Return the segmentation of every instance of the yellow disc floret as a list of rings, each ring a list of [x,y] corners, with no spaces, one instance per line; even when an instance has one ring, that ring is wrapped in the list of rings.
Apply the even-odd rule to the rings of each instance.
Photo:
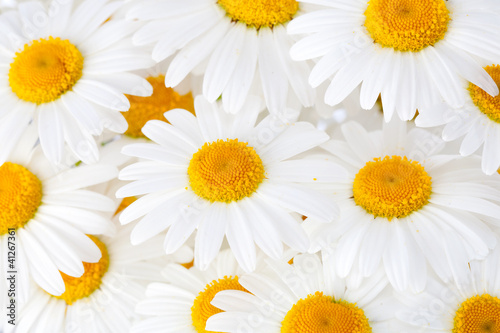
[[[262,27],[267,27],[271,28],[277,25],[286,23],[292,19],[298,10],[299,6],[297,1],[293,0],[218,0],[217,2],[225,11],[227,15],[232,21],[245,23],[247,26],[259,29]]]
[[[431,193],[431,178],[420,164],[416,161],[409,160],[405,157],[397,156],[387,156],[383,159],[377,158],[367,163],[358,173],[355,178],[353,185],[353,195],[355,203],[376,217],[384,217],[389,219],[405,217],[427,204]]]
[[[240,200],[253,194],[264,179],[264,168],[261,159],[253,147],[249,147],[247,142],[238,142],[238,139],[228,139],[224,141],[219,139],[215,142],[210,143],[206,143],[193,155],[188,168],[189,179],[192,190],[199,196],[212,202],[216,201],[227,203]]]
[[[411,51],[415,52],[429,46],[433,45],[444,38],[450,20],[450,16],[444,0],[370,0],[367,8],[364,14],[366,18],[364,25],[375,42],[385,47],[390,47],[396,50],[403,51]]]
[[[500,299],[487,294],[477,295],[469,298],[461,304],[460,308],[456,311],[452,333],[500,333]]]
[[[165,77],[162,75],[155,77],[148,77],[147,80],[153,87],[153,94],[147,97],[143,97],[130,95],[126,95],[130,102],[130,107],[128,111],[122,113],[129,125],[125,134],[132,137],[136,138],[140,137],[145,139],[145,135],[141,131],[142,127],[150,120],[161,120],[165,121],[163,114],[167,111],[177,108],[185,109],[194,114],[194,101],[191,93],[184,95],[178,94],[174,89],[165,87],[164,81]]]
[[[493,121],[500,123],[500,94],[495,97],[490,95],[482,89],[470,82],[468,89],[473,103],[477,106],[480,111],[486,115]],[[499,87],[500,87],[500,65],[486,66],[485,69]]]
[[[13,62],[11,63],[9,73],[9,83],[13,92],[22,100],[38,104],[46,103],[56,100],[63,94],[72,88],[75,83],[81,78],[84,58],[78,49],[67,40],[62,40],[59,38],[50,37],[47,39],[34,40],[31,44],[25,44],[24,49],[16,54]]]
[[[124,198],[123,198],[115,212],[114,215],[116,215],[120,213],[130,205],[138,199],[135,197],[126,197]]]
[[[301,299],[293,305],[286,315],[282,323],[281,333],[367,333],[372,332],[368,319],[365,315],[363,310],[359,308],[354,304],[345,301],[341,299],[337,300],[333,297],[324,295],[322,292],[316,292],[314,295],[310,294],[305,299]]]
[[[222,279],[214,280],[206,286],[204,291],[201,291],[194,301],[194,303],[191,309],[191,314],[193,325],[198,333],[202,333],[213,332],[205,330],[206,322],[211,316],[223,311],[211,305],[211,302],[217,293],[223,290],[238,290],[248,292],[244,287],[242,287],[238,281],[238,277],[226,276]]]
[[[101,286],[102,279],[109,267],[109,256],[106,245],[96,237],[88,235],[100,249],[102,256],[98,263],[83,263],[85,271],[81,277],[77,278],[69,276],[61,272],[61,275],[64,281],[66,289],[64,293],[60,296],[53,296],[59,299],[63,299],[68,305],[72,305],[74,302],[89,296]]]
[[[0,235],[7,234],[9,229],[17,229],[23,227],[28,221],[32,219],[41,203],[42,197],[42,185],[40,181],[36,176],[23,166],[9,162],[5,162],[0,168]]]

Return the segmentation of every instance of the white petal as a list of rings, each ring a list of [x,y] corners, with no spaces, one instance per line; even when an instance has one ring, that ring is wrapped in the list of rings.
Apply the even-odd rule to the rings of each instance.
[[[81,79],[73,86],[73,91],[83,97],[97,104],[112,110],[123,111],[127,111],[130,107],[130,103],[128,99],[120,92],[114,88],[102,83],[91,80]]]
[[[258,52],[258,40],[257,31],[253,29],[245,29],[245,42],[242,46],[240,57],[232,76],[229,80],[227,85],[222,93],[222,102],[226,111],[234,114],[241,110],[247,98],[248,93],[255,77]]]
[[[217,25],[195,40],[190,43],[179,52],[172,61],[165,76],[165,83],[167,87],[176,87],[186,76],[190,72],[211,53],[226,33],[231,25],[230,20],[221,20]]]
[[[316,182],[321,183],[335,182],[342,181],[347,179],[347,171],[339,165],[331,161],[325,160],[311,160],[305,159],[303,160],[290,160],[274,163],[266,168],[266,177],[274,181],[293,182],[303,182],[312,183]]]
[[[321,221],[328,222],[332,221],[334,217],[338,214],[338,207],[330,198],[315,191],[295,185],[278,183],[264,182],[257,188],[257,193],[266,201],[271,202],[283,208],[300,213],[300,214],[317,219]]]
[[[112,179],[116,177],[118,173],[117,167],[105,165],[95,165],[82,165],[72,169],[63,172],[54,177],[44,181],[44,190],[48,193],[59,193],[76,190],[85,187],[98,184]]]
[[[282,69],[281,64],[276,46],[273,40],[273,32],[267,28],[261,28],[259,31],[258,41],[259,39],[258,51],[259,49],[258,60],[259,66],[258,66],[262,84],[263,91],[267,107],[272,114],[277,114],[284,111],[285,109],[288,90],[288,81],[285,74]]]
[[[195,245],[195,265],[202,270],[206,270],[219,251],[223,240],[228,222],[226,203],[213,203],[203,212],[203,216],[201,219],[196,236]]]
[[[252,232],[248,224],[249,222],[247,217],[243,213],[237,203],[228,204],[228,220],[226,234],[227,240],[236,260],[245,272],[251,272],[255,270],[256,264],[256,253],[254,240],[252,236]]]
[[[64,282],[57,268],[37,240],[27,231],[23,229],[18,229],[17,233],[20,240],[22,240],[22,245],[26,253],[26,255],[29,259],[29,265],[31,273],[35,282],[46,291],[53,295],[58,296],[64,292],[65,288]]]
[[[242,23],[238,23],[232,26],[219,45],[213,52],[208,63],[203,82],[203,93],[209,102],[213,102],[220,97],[224,89],[232,76],[240,57],[245,40],[245,31],[247,28],[245,24]]]
[[[61,163],[62,159],[64,144],[64,137],[62,123],[59,112],[63,112],[66,110],[57,110],[55,104],[56,103],[45,103],[38,106],[37,114],[38,116],[38,126],[40,138],[40,143],[44,153],[50,161],[56,164]]]
[[[274,162],[281,161],[299,154],[315,147],[328,140],[328,135],[325,133],[314,128],[311,123],[299,122],[287,127],[286,125],[285,130],[272,139],[269,143],[263,142],[262,148],[257,150],[257,152],[265,165],[270,165]]]

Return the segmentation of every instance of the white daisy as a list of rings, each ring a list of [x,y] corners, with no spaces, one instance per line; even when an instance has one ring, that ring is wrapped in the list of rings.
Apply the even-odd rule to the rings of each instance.
[[[146,76],[146,80],[150,83],[153,88],[153,92],[151,96],[137,96],[127,95],[130,105],[130,109],[123,114],[128,124],[128,129],[124,132],[125,136],[133,138],[147,138],[141,131],[141,130],[148,120],[160,120],[165,121],[164,114],[167,111],[179,108],[187,110],[194,114],[194,99],[191,91],[182,94],[172,88],[167,88],[164,84],[165,77],[162,73],[156,75]]]
[[[37,124],[41,145],[46,156],[54,163],[64,162],[64,143],[67,143],[73,154],[86,163],[93,163],[98,160],[98,149],[93,136],[101,134],[104,128],[121,133],[128,127],[119,111],[127,111],[130,103],[123,93],[151,95],[151,86],[141,77],[127,71],[149,67],[154,64],[147,51],[132,46],[130,36],[136,27],[133,22],[117,19],[106,21],[122,4],[117,1],[83,1],[74,6],[72,1],[53,0],[48,6],[38,1],[20,2],[16,10],[7,11],[0,16],[0,27],[2,34],[0,41],[0,96],[2,103],[0,110],[0,139],[4,144],[0,157],[1,164],[28,124],[33,121]]]
[[[211,315],[221,311],[210,304],[216,293],[222,290],[230,289],[245,290],[238,282],[239,278],[244,273],[239,267],[233,255],[229,249],[220,252],[206,271],[201,271],[194,267],[190,269],[177,264],[170,264],[161,272],[167,283],[151,283],[146,289],[146,299],[140,302],[136,308],[137,313],[142,314],[145,318],[132,327],[131,333],[147,332],[165,332],[188,333],[204,332],[206,321]]]
[[[204,73],[203,86],[203,94],[212,103],[221,96],[225,110],[234,113],[242,109],[248,93],[254,88],[264,95],[267,107],[271,113],[282,112],[289,101],[288,96],[298,99],[303,106],[311,106],[315,97],[314,91],[307,83],[309,68],[305,62],[297,63],[291,60],[288,52],[293,41],[286,33],[285,26],[302,10],[296,0],[281,0],[277,1],[263,0],[244,1],[240,0],[205,0],[173,1],[141,0],[129,11],[128,18],[149,21],[134,36],[134,42],[139,45],[154,44],[153,59],[160,61],[170,56],[174,56],[165,77],[166,87],[175,87],[189,72]]]
[[[424,109],[416,119],[417,126],[428,127],[446,124],[442,133],[443,139],[447,141],[452,141],[464,135],[460,149],[461,155],[466,156],[470,155],[479,149],[484,142],[482,153],[482,171],[490,175],[497,171],[500,166],[500,150],[498,149],[500,142],[500,96],[493,97],[477,86],[472,83],[468,85],[463,87],[466,96],[466,102],[462,109],[451,109],[442,104],[437,104]],[[499,86],[500,84],[500,65],[494,65],[485,67],[485,69]]]
[[[309,247],[309,241],[299,222],[288,212],[297,212],[329,223],[339,210],[330,199],[305,186],[311,183],[334,182],[345,177],[345,172],[341,167],[329,161],[304,159],[292,159],[297,155],[319,145],[328,139],[327,135],[306,122],[288,123],[274,116],[268,116],[255,126],[259,105],[253,99],[246,102],[244,114],[237,117],[220,111],[221,104],[210,104],[203,96],[195,98],[196,117],[190,112],[178,109],[164,113],[170,124],[160,121],[149,121],[141,131],[155,143],[132,144],[122,149],[124,154],[142,158],[148,161],[136,163],[123,169],[118,177],[123,180],[136,180],[117,191],[117,197],[145,195],[127,208],[120,217],[120,221],[125,224],[142,217],[132,234],[132,243],[139,243],[168,228],[165,243],[165,252],[172,253],[197,229],[195,251],[195,265],[204,270],[218,252],[225,234],[238,262],[247,272],[255,268],[255,242],[269,257],[280,258],[282,251],[282,242],[295,249],[304,251]]]
[[[55,171],[38,146],[33,150],[34,145],[37,140],[37,130],[30,125],[11,154],[7,157],[7,161],[0,166],[0,247],[4,253],[9,241],[14,242],[16,248],[15,271],[17,271],[17,284],[18,299],[25,300],[29,290],[28,283],[30,277],[44,289],[55,295],[63,294],[65,287],[60,272],[76,277],[81,276],[84,272],[83,262],[97,262],[101,255],[97,247],[84,234],[109,234],[114,232],[114,226],[100,213],[113,211],[115,206],[112,200],[102,195],[83,188],[115,178],[118,173],[116,167],[102,164],[84,165]],[[0,271],[12,270],[7,267],[3,257],[0,263]],[[15,241],[8,239],[11,230],[15,230]],[[7,281],[1,280],[2,290]]]
[[[252,273],[239,278],[239,282],[247,292],[232,290],[221,291],[215,295],[212,305],[224,311],[209,317],[205,330],[209,331],[239,333],[239,332],[256,333],[329,332],[353,333],[388,332],[389,323],[394,316],[394,302],[386,295],[388,282],[381,271],[361,287],[353,290],[347,287],[345,281],[337,276],[334,270],[323,269],[323,265],[316,255],[300,255],[295,257],[292,265],[285,262],[273,261],[269,266],[273,271],[266,274]]]
[[[372,275],[382,264],[393,287],[399,290],[410,289],[415,292],[424,289],[427,277],[427,262],[440,278],[447,282],[453,279],[460,279],[468,268],[468,261],[484,258],[497,243],[497,239],[492,233],[489,226],[500,225],[500,205],[500,192],[492,186],[498,186],[499,179],[485,176],[479,169],[479,159],[474,157],[463,158],[455,155],[439,155],[444,143],[441,139],[422,129],[414,128],[407,132],[406,123],[396,120],[384,125],[383,131],[366,132],[359,124],[351,122],[340,127],[345,140],[332,140],[321,146],[343,161],[349,174],[349,180],[331,189],[336,194],[341,213],[339,221],[326,227],[315,222],[310,218],[306,221],[315,245],[311,250],[315,251],[338,241],[336,268],[341,277],[348,277],[359,284],[363,278]]]
[[[465,333],[495,333],[500,331],[500,265],[500,247],[498,247],[482,262],[475,261],[470,263],[469,282],[459,285],[449,284],[445,285],[440,282],[433,280],[422,294],[416,295],[399,294],[398,297],[405,306],[396,313],[397,318],[408,325],[404,332]]]
[[[465,103],[465,97],[461,88],[461,81],[465,79],[477,85],[493,96],[499,93],[498,88],[481,66],[483,61],[496,62],[500,53],[500,16],[493,10],[499,5],[493,0],[484,0],[479,4],[461,0],[350,0],[304,0],[300,2],[320,5],[322,9],[302,15],[288,24],[288,34],[310,34],[291,47],[291,55],[294,60],[319,59],[309,77],[309,83],[314,87],[333,76],[325,97],[326,104],[337,105],[356,87],[361,84],[360,102],[363,108],[370,109],[381,93],[386,121],[390,120],[395,110],[403,121],[413,119],[415,111],[442,98],[451,106],[460,107]]]
[[[72,332],[76,330],[92,333],[111,332],[121,333],[129,331],[132,325],[139,317],[134,311],[135,306],[144,296],[147,283],[160,280],[161,266],[148,260],[162,255],[162,239],[157,237],[150,240],[147,245],[135,247],[130,244],[129,239],[132,226],[119,227],[117,234],[112,237],[102,237],[88,236],[90,240],[98,246],[102,253],[101,259],[96,263],[84,263],[85,272],[80,278],[75,278],[64,275],[64,281],[66,285],[66,292],[59,296],[53,296],[40,289],[36,290],[28,302],[20,311],[16,332]]]

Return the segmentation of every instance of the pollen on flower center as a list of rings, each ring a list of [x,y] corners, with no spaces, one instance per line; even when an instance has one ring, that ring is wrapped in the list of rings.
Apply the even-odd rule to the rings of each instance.
[[[293,0],[218,0],[217,2],[226,12],[232,21],[245,23],[248,26],[258,29],[262,27],[269,27],[271,28],[277,25],[286,23],[292,19],[298,10],[299,6],[297,1]]]
[[[483,90],[477,86],[470,82],[468,89],[473,102],[480,111],[486,115],[493,121],[500,123],[500,96],[493,97]],[[500,85],[500,65],[486,66],[485,69],[499,87]]]
[[[450,20],[450,16],[444,0],[370,0],[367,8],[364,14],[366,19],[364,24],[370,35],[375,42],[385,47],[390,47],[400,51],[411,51],[415,52],[432,45],[444,38]]]
[[[500,299],[487,294],[477,295],[469,298],[461,304],[460,308],[455,312],[454,325],[452,333],[500,333]]]
[[[95,236],[88,235],[101,251],[102,256],[98,263],[83,263],[85,271],[81,277],[77,278],[69,276],[61,272],[61,275],[64,281],[66,289],[62,295],[58,296],[53,296],[59,299],[63,299],[68,305],[72,305],[74,302],[89,296],[101,286],[102,279],[109,267],[109,256],[106,245]]]
[[[41,203],[42,197],[42,183],[36,176],[23,166],[9,162],[5,162],[0,168],[0,235],[6,234],[10,228],[17,229],[23,227],[28,221],[32,219]]]
[[[24,49],[16,54],[16,56],[10,66],[9,75],[9,83],[13,92],[22,100],[38,104],[46,103],[56,100],[63,94],[72,88],[75,83],[81,78],[84,58],[78,49],[67,40],[62,40],[59,38],[50,37],[47,39],[34,40],[31,44],[25,44]]]
[[[249,147],[246,142],[238,142],[238,139],[228,139],[224,141],[219,139],[215,142],[210,143],[206,143],[193,155],[188,168],[189,179],[192,190],[199,196],[212,202],[216,201],[230,203],[228,202],[237,201],[249,196],[254,193],[264,178],[264,168],[261,159],[253,147]]]
[[[367,163],[358,173],[355,178],[353,185],[353,195],[355,203],[376,217],[384,217],[390,220],[395,217],[399,218],[407,216],[427,204],[431,193],[431,178],[420,164],[416,161],[409,160],[405,157],[397,156],[387,156],[383,159],[377,158]]]
[[[164,82],[166,78],[162,75],[154,77],[148,77],[147,80],[153,87],[153,95],[146,97],[136,96],[130,95],[126,95],[130,102],[130,107],[128,111],[122,113],[129,125],[125,134],[135,138],[146,138],[141,130],[148,120],[165,120],[163,114],[167,111],[177,108],[185,109],[194,114],[194,101],[191,93],[184,95],[178,94],[174,89],[165,87]]]
[[[282,322],[281,333],[302,333],[306,332],[325,333],[365,333],[372,332],[368,319],[365,315],[363,310],[358,308],[355,304],[350,303],[343,300],[335,300],[334,297],[325,295],[321,292],[316,292],[314,295],[310,294],[305,299],[301,299],[291,307]]]
[[[238,281],[238,277],[226,276],[223,279],[215,280],[208,284],[203,291],[201,291],[194,301],[194,303],[191,309],[191,314],[193,325],[198,333],[209,333],[205,330],[206,322],[211,316],[223,311],[210,304],[216,294],[220,291],[225,290],[238,290],[248,292],[244,287],[242,287]]]

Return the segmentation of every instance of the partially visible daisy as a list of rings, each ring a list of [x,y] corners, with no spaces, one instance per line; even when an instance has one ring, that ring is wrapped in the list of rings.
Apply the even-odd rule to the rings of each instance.
[[[164,83],[165,77],[163,73],[157,73],[146,76],[146,80],[152,85],[153,91],[151,96],[141,96],[127,95],[130,105],[130,109],[123,114],[128,124],[128,128],[124,133],[127,137],[136,138],[147,138],[141,131],[144,125],[150,120],[160,120],[165,121],[164,114],[167,111],[178,108],[187,110],[194,113],[194,100],[192,92],[188,91],[184,94],[179,92],[172,88],[167,88]]]
[[[161,278],[160,273],[161,265],[148,261],[162,255],[160,238],[154,239],[146,245],[134,247],[129,241],[131,226],[121,226],[115,236],[110,237],[102,236],[98,237],[92,236],[87,237],[102,251],[102,258],[97,263],[84,263],[85,273],[79,278],[63,275],[66,290],[61,296],[55,296],[38,289],[31,296],[29,302],[20,310],[17,327],[17,332],[70,332],[76,329],[82,329],[86,332],[98,333],[105,332],[114,332],[119,333],[128,332],[134,321],[138,320],[139,316],[133,311],[137,304],[144,296],[146,285]]]
[[[164,331],[182,333],[205,333],[205,326],[207,318],[221,311],[210,304],[217,291],[230,289],[245,290],[238,282],[244,272],[239,267],[233,255],[229,249],[220,252],[206,271],[201,271],[194,267],[189,269],[177,264],[170,264],[163,270],[162,274],[167,283],[151,283],[146,289],[146,299],[140,302],[136,308],[137,313],[141,314],[144,318],[133,327],[131,332],[135,333],[146,332],[159,332]]]
[[[328,245],[337,243],[335,266],[340,276],[359,281],[375,273],[379,266],[383,266],[391,284],[397,290],[410,290],[414,292],[423,290],[427,279],[427,263],[446,282],[462,278],[471,260],[484,258],[497,243],[497,238],[489,228],[499,225],[500,207],[500,193],[496,188],[499,180],[487,177],[480,171],[478,158],[438,154],[445,145],[441,139],[422,129],[414,128],[407,131],[407,123],[396,120],[384,125],[383,131],[368,132],[357,123],[349,122],[341,127],[344,140],[331,140],[322,146],[344,163],[349,175],[349,180],[338,184],[330,190],[336,195],[341,212],[340,221],[325,227],[310,218],[305,221],[314,243],[312,250],[328,251]]]
[[[172,254],[197,228],[195,250],[195,266],[205,269],[217,254],[225,235],[240,265],[248,272],[255,268],[255,242],[267,255],[277,258],[281,257],[284,243],[300,252],[308,249],[309,241],[299,221],[289,213],[294,211],[329,223],[336,215],[338,208],[329,198],[309,188],[307,184],[334,182],[345,177],[345,172],[340,166],[328,161],[294,157],[326,141],[329,137],[306,122],[287,123],[274,116],[268,116],[255,126],[260,103],[250,100],[245,106],[247,112],[237,117],[220,111],[220,103],[210,104],[203,96],[195,98],[196,117],[190,112],[178,109],[164,113],[170,124],[160,121],[149,121],[141,131],[154,143],[139,143],[124,147],[123,154],[145,159],[127,167],[120,172],[119,179],[135,181],[117,191],[117,197],[145,195],[127,208],[119,217],[123,225],[141,217],[132,235],[132,244],[140,243],[168,228],[165,240],[165,251]]]
[[[17,290],[19,299],[26,299],[29,290],[27,281],[31,278],[48,292],[58,296],[64,292],[65,286],[60,272],[76,277],[81,276],[84,272],[83,262],[97,262],[101,256],[99,249],[85,234],[110,234],[114,232],[114,226],[104,217],[103,213],[114,211],[114,202],[106,196],[84,189],[89,186],[110,180],[116,177],[118,170],[114,166],[99,164],[54,170],[43,154],[39,146],[33,150],[37,137],[37,130],[30,125],[12,153],[7,156],[7,161],[0,165],[0,249],[6,249],[10,230],[15,232],[17,281]],[[4,272],[8,270],[2,257],[0,269]],[[1,280],[2,290],[7,281]]]
[[[317,0],[305,0],[300,3],[312,3],[321,6],[320,10],[310,12],[292,21],[287,28],[289,34],[310,34],[291,47],[291,55],[294,60],[319,59],[309,77],[309,83],[314,87],[333,77],[325,96],[326,104],[337,105],[355,88],[361,84],[360,102],[363,108],[370,110],[381,93],[384,109],[384,115],[388,122],[396,111],[401,120],[411,120],[416,111],[442,98],[452,107],[461,107],[466,100],[460,85],[463,79],[474,83],[491,95],[497,95],[500,90],[482,67],[483,61],[496,62],[500,53],[500,15],[496,12],[497,2],[490,0],[483,1],[479,4],[458,0],[356,0],[347,2],[342,0],[321,1]]]
[[[64,162],[64,148],[65,142],[76,157],[86,163],[95,163],[98,159],[98,149],[93,136],[101,134],[104,128],[121,134],[128,126],[119,111],[127,111],[130,104],[124,93],[151,95],[151,86],[141,77],[128,71],[149,67],[154,64],[147,51],[136,48],[132,45],[130,36],[136,27],[134,23],[118,19],[106,21],[121,6],[120,2],[99,1],[95,2],[83,1],[78,5],[54,0],[49,5],[39,1],[20,2],[15,10],[8,11],[0,16],[0,26],[4,35],[0,42],[0,98],[2,102],[0,109],[0,140],[4,144],[0,156],[0,163],[4,161],[6,156],[29,123],[33,120],[38,126],[40,143],[46,156],[56,164]]]
[[[304,106],[311,106],[315,98],[314,90],[306,84],[309,67],[305,62],[299,63],[292,61],[288,53],[293,41],[286,33],[285,26],[303,10],[296,0],[281,0],[277,1],[263,0],[242,1],[238,0],[195,0],[185,3],[178,1],[141,1],[129,11],[129,18],[148,22],[134,35],[134,42],[139,45],[155,43],[153,58],[158,61],[174,56],[165,77],[166,87],[174,87],[181,82],[188,73],[196,72],[204,75],[203,84],[203,94],[212,103],[222,96],[222,102],[226,111],[234,113],[241,111],[250,90],[257,89],[259,95],[263,93],[267,107],[271,113],[283,112],[291,96]]]
[[[482,155],[482,162],[481,166],[484,173],[491,175],[500,167],[500,149],[498,149],[500,144],[500,96],[493,97],[479,87],[472,83],[463,87],[466,98],[466,103],[461,109],[451,109],[442,104],[437,104],[424,109],[416,119],[417,126],[427,127],[431,126],[446,125],[443,129],[442,135],[444,140],[451,141],[464,136],[460,149],[461,155],[466,156],[470,155],[479,149],[483,144]],[[497,85],[500,85],[500,65],[485,66],[485,69],[491,76]]]
[[[273,260],[269,266],[273,271],[266,274],[253,273],[241,277],[239,281],[244,290],[239,289],[220,291],[216,294],[211,304],[225,312],[215,313],[207,320],[206,331],[226,332],[237,333],[241,332],[256,333],[333,332],[350,333],[354,332],[365,333],[386,333],[394,316],[394,302],[387,294],[387,281],[383,273],[375,275],[361,287],[354,289],[348,288],[344,279],[339,278],[334,270],[324,269],[321,261],[314,255],[299,255],[294,258],[293,265]]]
[[[404,332],[463,333],[495,333],[500,331],[500,265],[500,247],[498,247],[483,261],[474,261],[470,263],[470,271],[468,283],[458,285],[450,284],[444,284],[435,280],[431,282],[423,293],[416,295],[398,294],[398,299],[405,305],[396,314],[398,319],[407,324]]]

